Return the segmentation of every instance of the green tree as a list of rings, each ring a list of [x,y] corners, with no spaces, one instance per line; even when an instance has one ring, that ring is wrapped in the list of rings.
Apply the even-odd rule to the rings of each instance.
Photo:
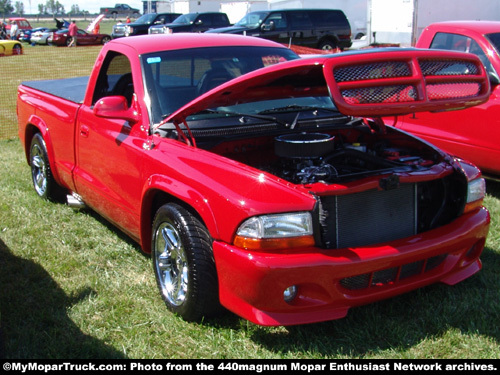
[[[75,5],[71,5],[71,11],[68,13],[72,15],[80,14],[81,12],[79,6],[80,5],[73,4]]]
[[[0,0],[0,14],[2,14],[2,16],[5,20],[6,13],[7,14],[11,13],[14,9],[11,3],[11,0]]]
[[[54,15],[57,14],[64,14],[64,7],[59,1],[55,0],[47,0],[45,5],[46,11]]]
[[[16,1],[14,6],[15,8],[15,13],[19,15],[20,16],[24,15],[24,3],[21,1]]]

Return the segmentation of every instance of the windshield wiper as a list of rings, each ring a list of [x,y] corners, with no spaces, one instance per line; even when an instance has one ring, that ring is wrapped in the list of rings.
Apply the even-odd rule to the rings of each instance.
[[[299,111],[304,110],[318,111],[320,110],[328,112],[341,113],[335,108],[329,108],[310,106],[299,105],[291,104],[293,105],[289,105],[281,107],[270,108],[259,112],[259,114],[271,113],[276,112],[281,112],[297,110]]]
[[[258,113],[259,114],[271,113],[275,112],[279,112],[298,111],[291,124],[286,124],[286,126],[293,130],[297,126],[300,115],[302,110],[308,110],[313,111],[313,114],[316,115],[318,110],[322,110],[328,112],[333,112],[339,114],[340,112],[336,109],[310,106],[298,105],[293,104],[281,107],[277,107],[264,110]]]
[[[198,114],[208,113],[213,114],[222,114],[232,116],[240,116],[239,122],[243,124],[246,122],[244,118],[250,118],[264,120],[274,122],[284,127],[290,126],[285,122],[284,122],[273,116],[270,116],[258,114],[254,114],[242,113],[227,111],[223,111],[211,109],[205,109],[205,110],[195,113]]]

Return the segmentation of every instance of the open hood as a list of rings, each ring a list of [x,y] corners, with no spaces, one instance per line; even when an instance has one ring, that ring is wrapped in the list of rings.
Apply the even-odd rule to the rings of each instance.
[[[366,50],[361,52],[351,52],[300,59],[281,63],[257,70],[234,79],[219,86],[193,100],[166,118],[164,122],[183,123],[188,116],[210,108],[266,100],[297,97],[330,95],[338,109],[342,114],[359,117],[376,117],[398,115],[427,111],[441,111],[466,108],[488,101],[490,87],[488,78],[483,66],[477,56],[458,52],[416,49],[395,49]]]

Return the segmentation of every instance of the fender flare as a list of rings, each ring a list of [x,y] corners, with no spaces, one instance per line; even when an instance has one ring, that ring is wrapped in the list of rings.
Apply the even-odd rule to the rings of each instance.
[[[143,188],[142,197],[140,218],[141,222],[140,227],[140,245],[144,252],[150,253],[151,247],[152,223],[155,211],[159,207],[155,207],[155,199],[164,194],[164,202],[176,202],[191,210],[195,215],[199,217],[213,238],[219,238],[219,231],[212,208],[209,203],[200,192],[193,190],[193,188],[178,181],[174,181],[163,175],[152,175],[146,180],[146,184]]]
[[[60,183],[59,173],[55,163],[55,157],[51,138],[48,127],[44,120],[38,116],[34,115],[31,115],[28,120],[28,123],[25,128],[24,141],[25,145],[25,153],[28,164],[30,164],[29,158],[31,141],[35,133],[40,133],[44,140],[47,151],[49,162],[53,177],[58,184]]]

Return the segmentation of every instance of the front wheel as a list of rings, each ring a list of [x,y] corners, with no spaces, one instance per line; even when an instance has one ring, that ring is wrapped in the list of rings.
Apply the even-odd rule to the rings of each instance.
[[[219,311],[220,307],[218,296],[218,282],[211,244],[212,240],[205,226],[187,210],[177,204],[166,204],[157,211],[153,224],[152,247],[152,258],[156,281],[162,297],[168,309],[188,321],[198,321],[202,318],[213,315]]]
[[[13,46],[12,54],[15,55],[21,55],[22,53],[22,49],[21,45],[17,44]]]
[[[102,42],[103,45],[108,43],[109,41],[110,43],[111,38],[107,36],[105,37],[103,37]]]

